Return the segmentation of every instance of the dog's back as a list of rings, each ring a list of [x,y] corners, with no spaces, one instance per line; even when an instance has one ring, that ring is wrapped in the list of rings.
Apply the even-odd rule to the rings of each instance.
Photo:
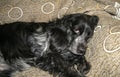
[[[36,25],[38,24],[32,23],[16,22],[15,23],[5,24],[1,26],[0,27],[0,50],[3,55],[3,58],[4,56],[5,60],[9,60],[9,61],[16,58],[23,57],[29,57],[34,55],[28,51],[30,51],[30,50],[27,40],[28,36],[32,34],[35,30],[35,28],[39,27]]]
[[[33,40],[31,40],[36,38],[34,37],[38,37],[34,34],[39,34],[40,36],[43,33],[40,32],[40,28],[44,25],[44,23],[40,23],[28,22],[12,22],[14,23],[3,24],[5,25],[0,25],[0,77],[11,77],[11,72],[18,70],[22,70],[26,68],[30,67],[27,63],[26,65],[26,61],[29,61],[29,59],[34,58],[36,55],[34,51],[35,51],[34,49],[39,47],[35,47],[37,46],[37,43]],[[25,60],[22,59],[24,58]],[[41,34],[40,34],[38,33],[41,33]],[[45,35],[44,37],[46,37]],[[46,41],[45,39],[44,41]]]

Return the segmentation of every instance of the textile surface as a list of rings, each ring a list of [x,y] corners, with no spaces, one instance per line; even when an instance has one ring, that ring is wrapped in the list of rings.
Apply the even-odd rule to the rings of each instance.
[[[95,28],[94,36],[91,40],[89,44],[88,49],[86,55],[87,60],[89,61],[92,67],[90,71],[87,75],[87,77],[120,77],[120,0],[0,0],[0,24],[8,23],[18,21],[28,21],[28,22],[32,21],[39,22],[49,21],[55,18],[60,18],[64,15],[66,14],[77,13],[81,13],[86,12],[86,14],[94,15],[98,15],[100,19],[99,23],[96,29]],[[22,72],[22,73],[17,72],[16,75],[16,77],[53,77],[46,72],[45,72],[36,68],[31,68],[27,70]]]

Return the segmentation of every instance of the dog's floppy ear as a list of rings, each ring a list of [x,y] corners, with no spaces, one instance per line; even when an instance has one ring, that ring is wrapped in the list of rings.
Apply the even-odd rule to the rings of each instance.
[[[79,13],[77,14],[73,14],[65,15],[63,18],[65,21],[66,26],[68,27],[72,27],[74,25],[78,24],[80,20],[80,16],[83,15]]]
[[[92,17],[91,15],[89,22],[90,20],[91,27],[95,27],[94,28],[97,26],[99,19],[99,17],[95,15],[93,15]]]
[[[98,16],[94,15],[90,17],[90,23],[95,26],[98,24],[99,18]]]
[[[69,15],[64,15],[62,19],[61,18],[62,22],[63,24],[64,22],[64,26],[68,29],[70,29],[68,28],[72,26],[72,19],[73,15],[71,14]]]

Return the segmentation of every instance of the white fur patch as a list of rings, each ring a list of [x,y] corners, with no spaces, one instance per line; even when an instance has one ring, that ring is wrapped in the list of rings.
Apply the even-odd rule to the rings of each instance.
[[[47,34],[46,33],[42,34],[32,34],[34,35],[29,38],[31,43],[34,45],[31,47],[33,53],[34,51],[36,55],[37,53],[39,55],[40,53],[41,57],[45,52],[45,50],[46,52],[49,46],[49,42],[48,44],[49,39],[47,38]],[[37,52],[36,53],[36,51],[37,51]]]

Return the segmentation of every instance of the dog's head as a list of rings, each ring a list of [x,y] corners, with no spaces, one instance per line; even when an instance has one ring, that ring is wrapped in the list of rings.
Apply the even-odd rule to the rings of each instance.
[[[84,55],[86,51],[87,47],[87,44],[90,38],[93,36],[94,30],[97,25],[99,18],[96,16],[92,16],[84,14],[74,14],[70,16],[68,16],[68,19],[67,17],[69,24],[70,22],[70,36],[72,41],[70,42],[72,42],[70,46],[70,51],[71,49],[72,53],[79,55]]]
[[[87,44],[89,40],[93,35],[95,27],[96,27],[99,20],[100,19],[96,16],[95,15],[93,16],[88,15],[84,14],[70,14],[72,15],[67,15],[65,16],[61,19],[62,23],[55,24],[59,26],[56,27],[51,29],[52,42],[54,46],[58,49],[68,49],[73,53],[79,55],[84,55],[86,51],[87,47]]]

